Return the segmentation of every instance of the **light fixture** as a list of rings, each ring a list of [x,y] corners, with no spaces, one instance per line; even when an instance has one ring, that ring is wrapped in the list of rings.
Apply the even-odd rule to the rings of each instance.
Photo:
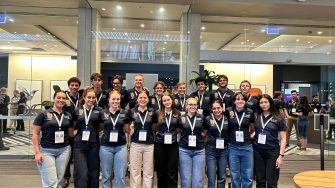
[[[47,44],[43,45],[46,47],[47,47]]]
[[[164,36],[168,38],[169,36],[170,35],[166,35]]]
[[[312,42],[309,41],[306,43],[310,44]]]
[[[164,43],[165,44],[167,44],[166,40]]]
[[[102,11],[106,11],[106,8],[102,8]]]
[[[159,7],[159,12],[165,12],[165,10],[162,6],[160,9]]]
[[[9,44],[12,42],[7,42]]]
[[[111,29],[115,31],[116,29],[117,28],[113,28]]]
[[[130,43],[132,41],[129,40],[126,42]]]
[[[202,25],[201,30],[205,30],[206,28],[207,27],[203,26]]]
[[[122,10],[122,7],[119,5],[116,6],[117,10]]]
[[[41,35],[37,34],[35,35],[38,37]]]
[[[264,32],[267,30],[263,29],[260,31],[264,33]]]
[[[301,39],[296,39],[296,42],[299,42],[300,40]]]
[[[246,42],[249,42],[251,40],[246,40]]]
[[[202,35],[200,35],[200,39],[202,39]]]
[[[332,53],[330,52],[326,52],[327,55],[330,55]]]
[[[317,34],[320,35],[324,32],[321,31],[318,31]]]
[[[107,54],[108,57],[111,55]]]
[[[14,19],[11,18],[7,19],[11,22],[14,22]]]
[[[252,43],[252,45],[255,45],[255,43]]]
[[[14,32],[15,35],[17,32]]]
[[[332,40],[328,40],[328,43],[332,43],[333,41]]]
[[[143,28],[146,26],[144,24],[140,24],[140,27]]]
[[[164,50],[167,48],[162,48]]]

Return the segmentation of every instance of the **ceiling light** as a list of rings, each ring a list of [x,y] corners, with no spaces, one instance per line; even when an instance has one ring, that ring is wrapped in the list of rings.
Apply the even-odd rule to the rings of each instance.
[[[248,42],[251,40],[246,40]]]
[[[117,10],[122,10],[122,7],[119,5],[116,6]]]
[[[265,32],[267,30],[263,29],[262,28],[261,32]]]
[[[162,48],[164,50],[167,48]]]
[[[37,34],[35,35],[38,37],[41,35]]]
[[[252,43],[252,45],[255,45],[255,43]]]
[[[146,26],[143,24],[141,24],[140,27],[143,28]]]
[[[331,54],[331,52],[326,52],[327,55]]]
[[[126,36],[128,36],[128,33],[125,33]]]
[[[306,43],[310,44],[312,42],[309,41]]]
[[[284,48],[284,46],[282,45],[279,47]]]
[[[167,42],[164,42],[164,44],[167,44]]]
[[[164,12],[165,10],[162,6],[160,9],[159,7],[159,12]]]
[[[116,30],[116,28],[112,28],[112,30]]]
[[[206,28],[207,27],[203,26],[202,25],[201,30],[205,30]]]
[[[14,19],[11,18],[7,20],[11,21],[9,22],[14,22]]]
[[[250,29],[246,28],[245,27],[244,31],[248,31]]]
[[[106,8],[102,8],[102,11],[106,11]]]
[[[15,35],[17,32],[14,32]]]
[[[12,42],[7,42],[9,44]]]
[[[320,35],[324,32],[321,31],[318,31],[317,34]]]
[[[129,40],[126,42],[130,43],[132,41]]]
[[[296,42],[299,42],[300,40],[301,39],[296,39]]]
[[[155,11],[151,10],[149,12],[150,14],[154,14],[152,13]]]
[[[166,35],[164,36],[168,38],[169,36],[170,35]]]
[[[314,46],[310,46],[310,48],[314,48]]]
[[[332,40],[328,40],[328,43],[332,43]]]
[[[200,35],[200,39],[202,39],[202,35]]]
[[[130,49],[132,49],[132,46],[130,46]]]
[[[239,43],[242,45],[245,43],[243,42]]]
[[[47,44],[43,45],[46,47],[47,47]]]

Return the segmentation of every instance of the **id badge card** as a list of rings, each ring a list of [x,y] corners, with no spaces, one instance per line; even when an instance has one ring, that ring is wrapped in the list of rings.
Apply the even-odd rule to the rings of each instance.
[[[292,108],[292,113],[296,113],[296,108]]]
[[[84,130],[82,133],[82,141],[88,141],[90,136],[90,131],[88,130]]]
[[[55,134],[55,141],[56,145],[58,143],[64,143],[64,131],[56,131]]]
[[[164,144],[172,144],[172,134],[170,133],[165,133],[164,138]]]
[[[223,111],[225,111],[225,103],[221,104],[223,105]]]
[[[216,149],[224,149],[224,139],[222,138],[217,138],[216,141]]]
[[[317,108],[314,108],[314,113],[317,113],[318,112]]]
[[[194,135],[189,135],[188,140],[188,146],[191,147],[196,147],[196,136]]]
[[[259,134],[258,139],[258,143],[261,144],[266,144],[266,135],[264,134]]]
[[[244,142],[244,135],[243,131],[236,131],[236,142]]]
[[[198,108],[197,113],[202,115],[203,113],[203,109],[199,109]]]
[[[142,129],[139,133],[139,141],[146,141],[147,139],[147,131],[143,130]]]
[[[180,112],[182,116],[183,115],[185,114],[185,111],[182,111]]]
[[[112,131],[111,130],[110,135],[109,141],[112,142],[118,142],[118,132],[116,131]]]

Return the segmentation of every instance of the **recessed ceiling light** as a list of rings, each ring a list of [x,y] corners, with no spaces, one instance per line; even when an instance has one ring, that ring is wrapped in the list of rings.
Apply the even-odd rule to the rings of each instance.
[[[106,11],[106,8],[102,8],[102,11]]]
[[[119,5],[116,6],[117,10],[122,10],[122,7]]]
[[[14,32],[15,35],[17,32]]]
[[[110,56],[108,53],[107,56]]]
[[[310,44],[312,42],[309,41],[306,43]]]
[[[328,55],[332,53],[330,52],[325,53]]]
[[[324,32],[321,31],[318,31],[317,34],[320,35]]]
[[[243,42],[239,43],[242,45],[245,43]]]
[[[169,37],[169,35],[165,35],[165,37]]]
[[[284,48],[284,46],[282,45],[279,47]]]
[[[143,28],[146,26],[143,24],[141,24],[140,27]]]
[[[314,46],[310,46],[310,48],[314,48]]]
[[[132,46],[129,47],[132,49]]]
[[[7,42],[9,44],[12,42]]]
[[[328,40],[328,43],[332,43],[333,41],[332,40]]]
[[[38,37],[41,35],[37,34],[35,35]]]
[[[112,28],[112,30],[116,30],[116,28]]]
[[[207,27],[203,26],[202,25],[201,30],[205,30],[206,28]]]
[[[164,43],[165,44],[167,44],[166,40]]]
[[[255,43],[252,43],[252,45],[255,45]]]
[[[200,39],[202,39],[202,35],[200,35]]]
[[[130,43],[132,41],[129,40],[126,42]]]
[[[9,22],[14,22],[14,19],[11,18],[7,20],[11,21]]]
[[[167,48],[162,48],[164,50]]]
[[[251,40],[246,40],[248,42]]]
[[[43,45],[46,47],[47,47],[47,44]]]
[[[76,23],[77,24],[80,22],[77,20]]]
[[[126,36],[128,36],[128,33],[125,33]]]
[[[296,42],[299,42],[300,40],[301,39],[296,39]]]
[[[159,12],[164,12],[165,10],[162,6],[160,9],[159,7]]]
[[[263,29],[262,28],[261,32],[265,32],[267,30]]]

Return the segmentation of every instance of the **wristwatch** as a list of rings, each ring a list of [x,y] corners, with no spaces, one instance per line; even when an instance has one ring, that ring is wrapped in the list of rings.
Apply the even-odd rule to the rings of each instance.
[[[282,154],[278,154],[283,157],[286,155]]]

